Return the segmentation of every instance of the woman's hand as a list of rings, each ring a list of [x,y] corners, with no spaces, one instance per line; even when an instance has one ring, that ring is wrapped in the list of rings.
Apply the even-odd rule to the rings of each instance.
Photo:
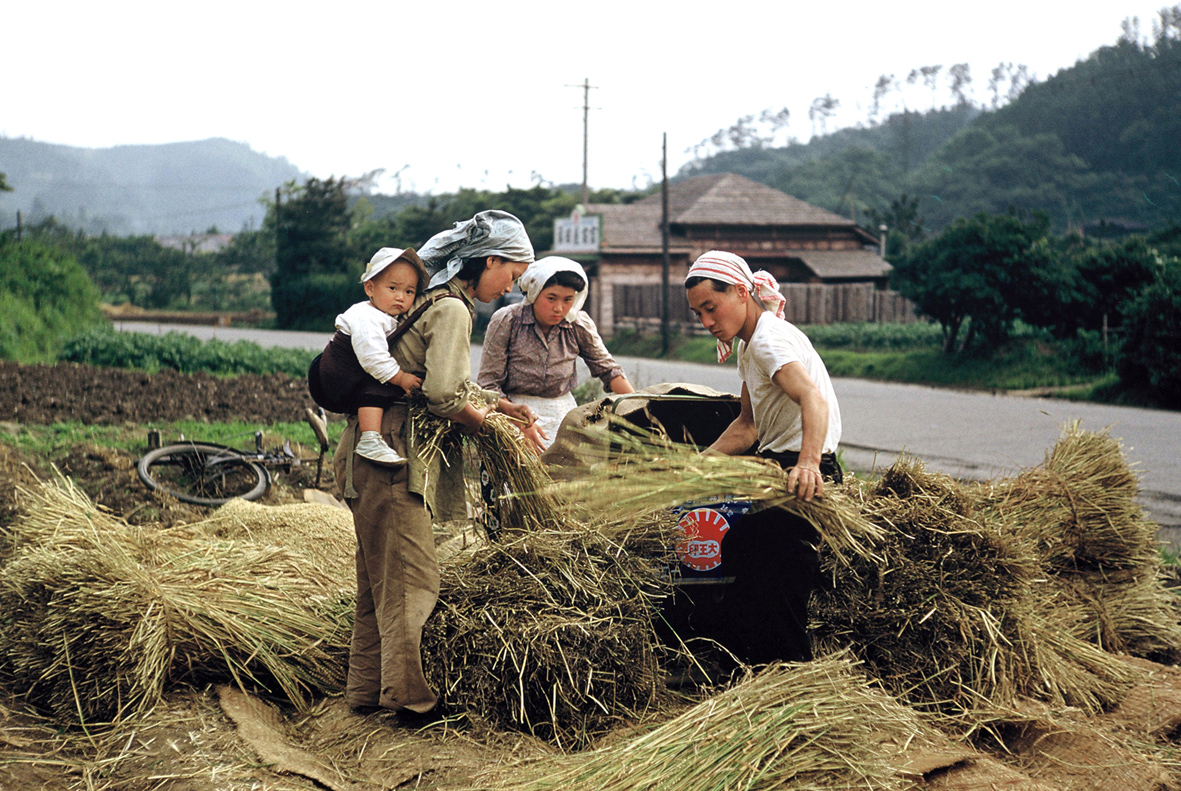
[[[534,422],[533,424],[523,429],[522,433],[532,450],[539,455],[544,452],[546,448],[545,443],[547,436],[538,423]]]
[[[496,406],[497,410],[505,414],[516,422],[519,428],[523,430],[534,425],[537,419],[537,417],[527,405],[514,403],[505,398],[501,398]]]
[[[818,465],[800,463],[789,469],[787,484],[787,492],[796,494],[797,498],[806,502],[811,502],[814,497],[822,497],[824,493],[824,482]]]

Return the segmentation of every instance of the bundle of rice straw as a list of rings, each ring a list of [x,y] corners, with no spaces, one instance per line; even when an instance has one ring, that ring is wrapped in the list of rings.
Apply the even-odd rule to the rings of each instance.
[[[15,553],[0,571],[0,611],[5,613],[6,627],[0,635],[0,673],[32,703],[66,720],[92,723],[141,714],[153,707],[168,683],[226,681],[257,686],[303,707],[310,692],[341,687],[351,626],[351,574],[343,579],[294,550],[130,526],[96,509],[69,481],[21,490],[26,513],[11,526],[18,539]]]
[[[829,650],[851,645],[871,675],[881,680],[887,690],[919,708],[969,725],[978,708],[1011,705],[1018,696],[1027,695],[1078,705],[1092,711],[1117,698],[1131,680],[1122,663],[1048,624],[1030,624],[1035,612],[1028,605],[1039,568],[1026,543],[997,531],[974,512],[971,498],[951,477],[927,472],[920,461],[904,457],[896,461],[876,484],[861,488],[862,515],[886,529],[887,538],[879,548],[881,559],[858,558],[850,568],[824,559],[826,584],[816,593],[811,613],[818,643]]]
[[[1181,657],[1181,617],[1177,594],[1166,586],[1167,578],[1155,565],[1148,565],[1132,580],[1115,583],[1079,579],[1075,577],[1058,577],[1059,584],[1052,589],[1046,587],[1042,607],[1053,614],[1055,622],[1075,637],[1086,640],[1111,653],[1124,653],[1166,664],[1176,664]]]
[[[637,716],[653,705],[664,692],[658,643],[652,622],[656,602],[665,592],[654,561],[632,554],[596,532],[576,525],[566,533],[552,530],[510,535],[457,556],[442,565],[440,601],[424,630],[423,647],[428,678],[447,702],[465,708],[497,727],[521,729],[566,748],[582,747],[623,718]]]
[[[704,791],[731,789],[900,789],[913,787],[914,778],[898,768],[904,764],[903,750],[926,732],[915,713],[881,692],[856,671],[847,657],[821,658],[809,663],[772,665],[730,689],[696,705],[648,732],[580,755],[561,757],[559,765],[541,764],[521,770],[525,778],[500,787],[519,789],[595,789],[599,791]]]
[[[586,519],[629,522],[641,516],[692,503],[701,503],[726,495],[765,507],[779,507],[803,518],[817,529],[829,551],[845,563],[850,556],[874,557],[874,545],[884,538],[884,530],[861,517],[856,503],[835,487],[828,488],[824,497],[805,502],[786,492],[786,473],[776,464],[762,458],[699,453],[693,446],[670,441],[665,435],[648,430],[640,430],[620,418],[608,417],[614,430],[609,447],[595,442],[586,443],[587,465],[582,476],[553,483],[553,490],[575,505]]]
[[[452,421],[436,416],[428,410],[424,397],[411,398],[409,413],[412,430],[424,455],[444,453],[448,446],[465,440],[474,446],[494,491],[504,492],[500,514],[501,526],[509,530],[534,530],[556,527],[564,521],[565,511],[562,503],[551,494],[549,476],[524,438],[514,420],[501,412],[492,412],[487,415],[480,431],[473,435],[463,435]],[[469,391],[469,401],[478,408],[486,405],[481,391],[473,387]]]
[[[1043,465],[980,490],[980,507],[986,519],[1030,544],[1050,583],[1034,589],[1043,600],[1039,607],[1070,634],[1095,643],[1105,649],[1172,663],[1181,657],[1181,610],[1176,597],[1165,588],[1162,562],[1157,549],[1157,526],[1147,519],[1136,498],[1139,493],[1138,479],[1127,463],[1119,442],[1106,432],[1086,432],[1075,422],[1068,424]]]
[[[1083,431],[1077,421],[1066,426],[1061,437],[1047,454],[1045,463],[983,491],[982,509],[987,517],[1010,525],[1025,539],[1031,541],[1041,562],[1056,573],[1100,571],[1109,579],[1122,570],[1138,569],[1156,556],[1156,526],[1147,520],[1135,499],[1139,493],[1138,479],[1128,465],[1118,441],[1107,434]]]

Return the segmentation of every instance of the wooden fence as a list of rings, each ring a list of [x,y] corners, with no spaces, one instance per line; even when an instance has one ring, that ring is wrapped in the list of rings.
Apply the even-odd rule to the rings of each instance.
[[[843,284],[810,284],[790,283],[779,286],[785,297],[785,318],[795,324],[823,324],[865,322],[888,323],[909,323],[916,320],[914,305],[895,291],[875,289],[873,285],[865,283]],[[636,328],[658,326],[661,318],[660,284],[616,284],[613,288],[614,325],[619,328]],[[699,326],[682,295],[682,289],[676,288],[670,314],[673,322]]]

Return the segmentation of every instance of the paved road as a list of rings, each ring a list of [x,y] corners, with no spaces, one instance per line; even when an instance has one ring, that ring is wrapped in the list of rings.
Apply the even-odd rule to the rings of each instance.
[[[1170,540],[1181,536],[1181,413],[1045,399],[1017,397],[838,378],[834,383],[841,407],[843,423],[842,456],[851,468],[865,470],[890,464],[903,451],[921,458],[929,467],[961,477],[979,479],[1001,476],[1041,463],[1066,423],[1078,419],[1085,430],[1110,428],[1112,435],[1122,439],[1128,458],[1142,474],[1143,502]],[[620,357],[630,380],[639,387],[667,381],[693,382],[736,394],[741,386],[733,366],[702,365]],[[272,346],[319,349],[327,342],[327,334],[131,323],[125,322],[120,329],[152,332],[181,331],[203,338],[215,337],[229,341],[244,339]],[[472,345],[473,370],[478,370],[480,346]]]

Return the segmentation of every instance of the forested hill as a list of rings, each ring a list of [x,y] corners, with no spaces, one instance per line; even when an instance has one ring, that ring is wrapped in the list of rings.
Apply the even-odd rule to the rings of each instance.
[[[867,224],[872,211],[887,215],[891,202],[904,194],[916,199],[919,216],[928,231],[940,229],[953,219],[983,211],[1002,213],[1010,207],[1047,211],[1058,230],[1094,225],[1101,221],[1153,227],[1181,221],[1181,14],[1166,14],[1152,41],[1120,40],[1042,82],[1029,85],[1007,105],[990,111],[963,103],[950,109],[896,114],[879,125],[844,130],[800,144],[777,148],[752,147],[717,154],[686,166],[681,175],[731,170]]]
[[[286,160],[255,152],[246,144],[219,138],[161,145],[133,145],[91,149],[45,143],[23,138],[0,138],[0,168],[13,192],[0,192],[0,228],[13,226],[18,208],[24,222],[35,223],[51,215],[70,226],[92,233],[106,232],[117,235],[202,232],[213,226],[232,233],[248,225],[259,227],[265,210],[257,201],[283,183],[301,177],[301,171]]]

